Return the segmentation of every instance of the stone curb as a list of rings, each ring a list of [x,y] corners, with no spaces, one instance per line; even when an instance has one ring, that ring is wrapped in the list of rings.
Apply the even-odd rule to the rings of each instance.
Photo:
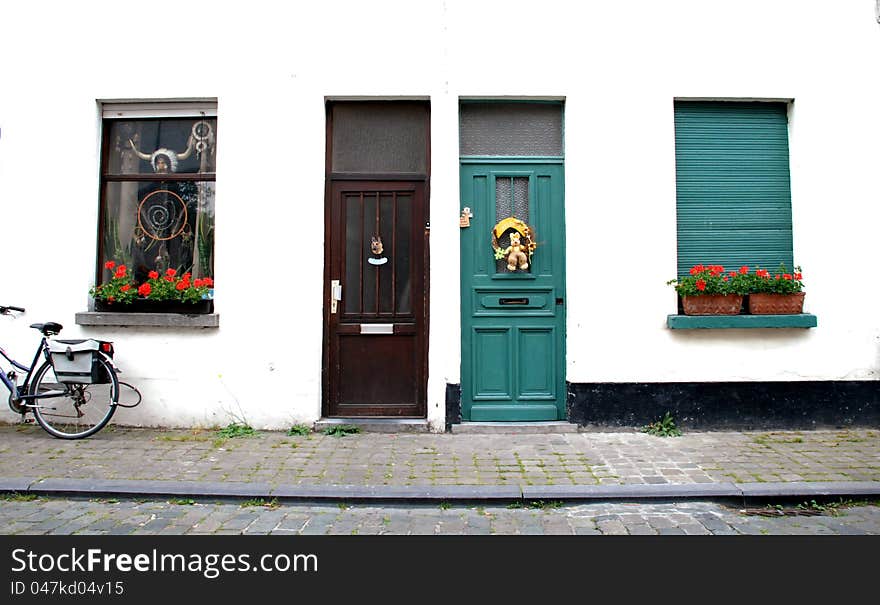
[[[744,498],[784,498],[807,497],[880,496],[880,482],[830,482],[665,484],[558,486],[504,486],[490,485],[423,486],[297,485],[272,485],[267,483],[82,479],[56,478],[0,478],[0,494],[10,492],[62,496],[184,496],[196,498],[273,498],[309,501],[419,501],[552,500],[602,501],[615,500],[654,500]]]
[[[731,483],[707,483],[703,484],[642,484],[612,485],[556,486],[523,486],[522,497],[528,500],[537,499],[599,500],[642,499],[719,498],[742,497],[742,491]]]

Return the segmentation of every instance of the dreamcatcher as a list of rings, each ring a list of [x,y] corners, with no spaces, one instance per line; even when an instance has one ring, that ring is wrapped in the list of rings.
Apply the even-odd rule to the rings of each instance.
[[[180,242],[186,246],[192,246],[194,235],[186,202],[180,194],[163,187],[147,194],[139,201],[137,211],[137,224],[134,231],[134,240],[138,246],[150,248],[154,242],[159,242],[160,246],[155,261],[157,268],[167,264],[170,257],[165,243],[180,237]],[[149,161],[155,174],[175,173],[179,168],[180,162],[187,159],[195,152],[200,161],[200,172],[207,172],[208,151],[215,146],[215,137],[212,125],[207,120],[199,120],[192,126],[186,149],[181,152],[162,147],[148,154],[138,150],[133,140],[128,139],[132,149],[141,160]],[[195,228],[199,230],[199,217],[203,209],[205,193],[203,182],[188,185],[194,187],[198,205],[194,218]],[[193,264],[198,264],[198,253],[194,250]],[[184,195],[190,199],[184,190]]]

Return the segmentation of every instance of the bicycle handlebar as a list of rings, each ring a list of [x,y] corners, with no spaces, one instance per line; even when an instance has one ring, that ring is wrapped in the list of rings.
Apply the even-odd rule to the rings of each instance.
[[[25,312],[25,309],[20,307],[14,306],[0,306],[0,314],[8,314],[10,311]]]

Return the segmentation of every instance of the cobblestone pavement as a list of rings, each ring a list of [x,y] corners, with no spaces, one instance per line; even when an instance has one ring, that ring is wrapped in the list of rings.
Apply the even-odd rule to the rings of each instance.
[[[80,535],[109,534],[306,534],[415,535],[452,534],[622,535],[745,534],[765,535],[792,534],[827,535],[880,534],[880,500],[853,506],[802,505],[785,507],[789,513],[810,513],[816,516],[765,516],[741,513],[742,509],[770,513],[776,510],[768,505],[746,509],[709,502],[677,502],[656,504],[599,503],[570,505],[559,502],[536,502],[531,504],[474,506],[452,505],[293,505],[259,502],[198,502],[190,499],[162,500],[24,498],[8,495],[0,503],[0,534],[33,534]]]
[[[732,432],[688,432],[677,438],[661,438],[637,432],[586,432],[567,434],[357,434],[338,438],[317,433],[291,437],[282,432],[262,432],[253,437],[224,439],[214,430],[176,430],[138,429],[110,426],[89,439],[72,441],[55,439],[33,425],[0,425],[0,477],[20,477],[263,482],[274,485],[546,485],[686,484],[719,482],[880,481],[880,429]]]

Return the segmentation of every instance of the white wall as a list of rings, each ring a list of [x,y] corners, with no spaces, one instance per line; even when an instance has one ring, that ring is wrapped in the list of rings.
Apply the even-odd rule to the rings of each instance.
[[[876,253],[878,140],[880,30],[871,0],[832,3],[800,0],[573,2],[341,2],[286,5],[260,0],[243,5],[182,1],[155,10],[134,2],[32,2],[4,6],[0,56],[0,204],[5,218],[4,249],[23,259],[0,288],[0,303],[27,306],[26,318],[0,321],[0,341],[24,358],[35,342],[26,324],[51,319],[66,324],[64,336],[102,336],[117,340],[118,364],[146,393],[142,407],[119,412],[119,423],[210,426],[245,417],[253,426],[280,428],[320,417],[325,97],[413,96],[432,100],[431,248],[431,324],[429,354],[429,421],[443,427],[445,384],[459,382],[457,101],[461,96],[534,96],[566,99],[566,199],[568,258],[568,380],[575,382],[845,379],[877,377],[880,324],[872,304],[879,294],[869,266]],[[674,331],[665,328],[665,316],[675,310],[675,293],[664,283],[676,273],[673,99],[680,97],[794,99],[790,137],[795,254],[807,284],[806,310],[819,316],[819,327],[811,330]],[[219,98],[218,139],[216,290],[220,329],[84,328],[74,325],[73,314],[86,308],[95,263],[100,123],[97,99]],[[277,283],[269,296],[257,295],[254,281]],[[853,283],[866,295],[849,303]]]

